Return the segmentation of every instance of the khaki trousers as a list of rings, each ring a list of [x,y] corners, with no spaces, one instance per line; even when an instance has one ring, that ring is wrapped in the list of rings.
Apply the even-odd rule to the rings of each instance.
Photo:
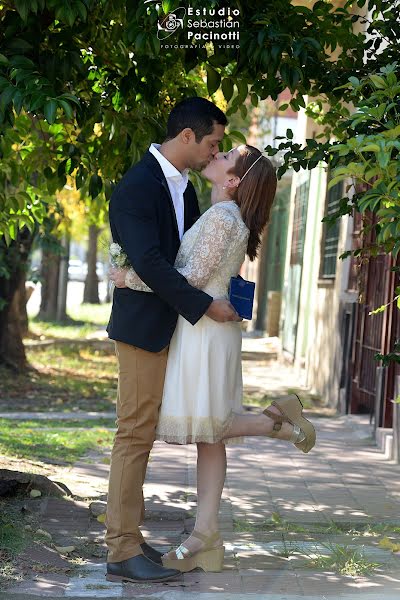
[[[153,445],[162,397],[168,351],[168,347],[156,354],[121,342],[115,342],[116,352],[119,368],[117,407],[117,430],[112,450],[106,520],[106,533],[105,540],[108,547],[108,562],[119,562],[142,553],[140,545],[144,540],[139,528],[144,519],[143,485],[150,451]]]

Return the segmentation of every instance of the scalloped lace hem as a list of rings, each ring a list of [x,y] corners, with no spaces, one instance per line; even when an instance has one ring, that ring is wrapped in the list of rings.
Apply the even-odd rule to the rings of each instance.
[[[243,438],[236,438],[222,439],[229,429],[236,414],[231,411],[226,420],[222,421],[219,419],[208,417],[183,417],[161,416],[156,431],[156,439],[165,442],[178,444],[207,443],[216,443],[222,441],[226,444],[239,443],[243,443]]]

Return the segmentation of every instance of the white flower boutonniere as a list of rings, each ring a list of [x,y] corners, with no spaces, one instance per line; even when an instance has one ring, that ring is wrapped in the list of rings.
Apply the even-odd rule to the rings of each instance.
[[[112,242],[109,249],[110,257],[110,261],[113,267],[120,268],[128,268],[131,266],[128,259],[127,255],[119,244]]]

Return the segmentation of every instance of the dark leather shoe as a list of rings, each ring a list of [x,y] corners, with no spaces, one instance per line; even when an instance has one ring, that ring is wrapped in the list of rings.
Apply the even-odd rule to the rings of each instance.
[[[155,563],[161,565],[162,565],[162,558],[163,553],[150,546],[150,545],[145,542],[140,545],[144,555]]]
[[[136,583],[145,582],[160,582],[177,578],[181,575],[181,572],[175,569],[165,568],[156,564],[144,555],[141,554],[123,561],[114,563],[107,563],[107,569],[106,580],[116,582],[132,582]]]

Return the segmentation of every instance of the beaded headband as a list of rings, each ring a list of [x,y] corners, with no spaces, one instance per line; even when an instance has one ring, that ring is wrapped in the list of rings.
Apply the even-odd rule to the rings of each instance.
[[[263,155],[261,153],[260,156],[254,161],[241,178],[239,183],[241,183],[242,182],[244,178],[256,163],[261,159]]]

